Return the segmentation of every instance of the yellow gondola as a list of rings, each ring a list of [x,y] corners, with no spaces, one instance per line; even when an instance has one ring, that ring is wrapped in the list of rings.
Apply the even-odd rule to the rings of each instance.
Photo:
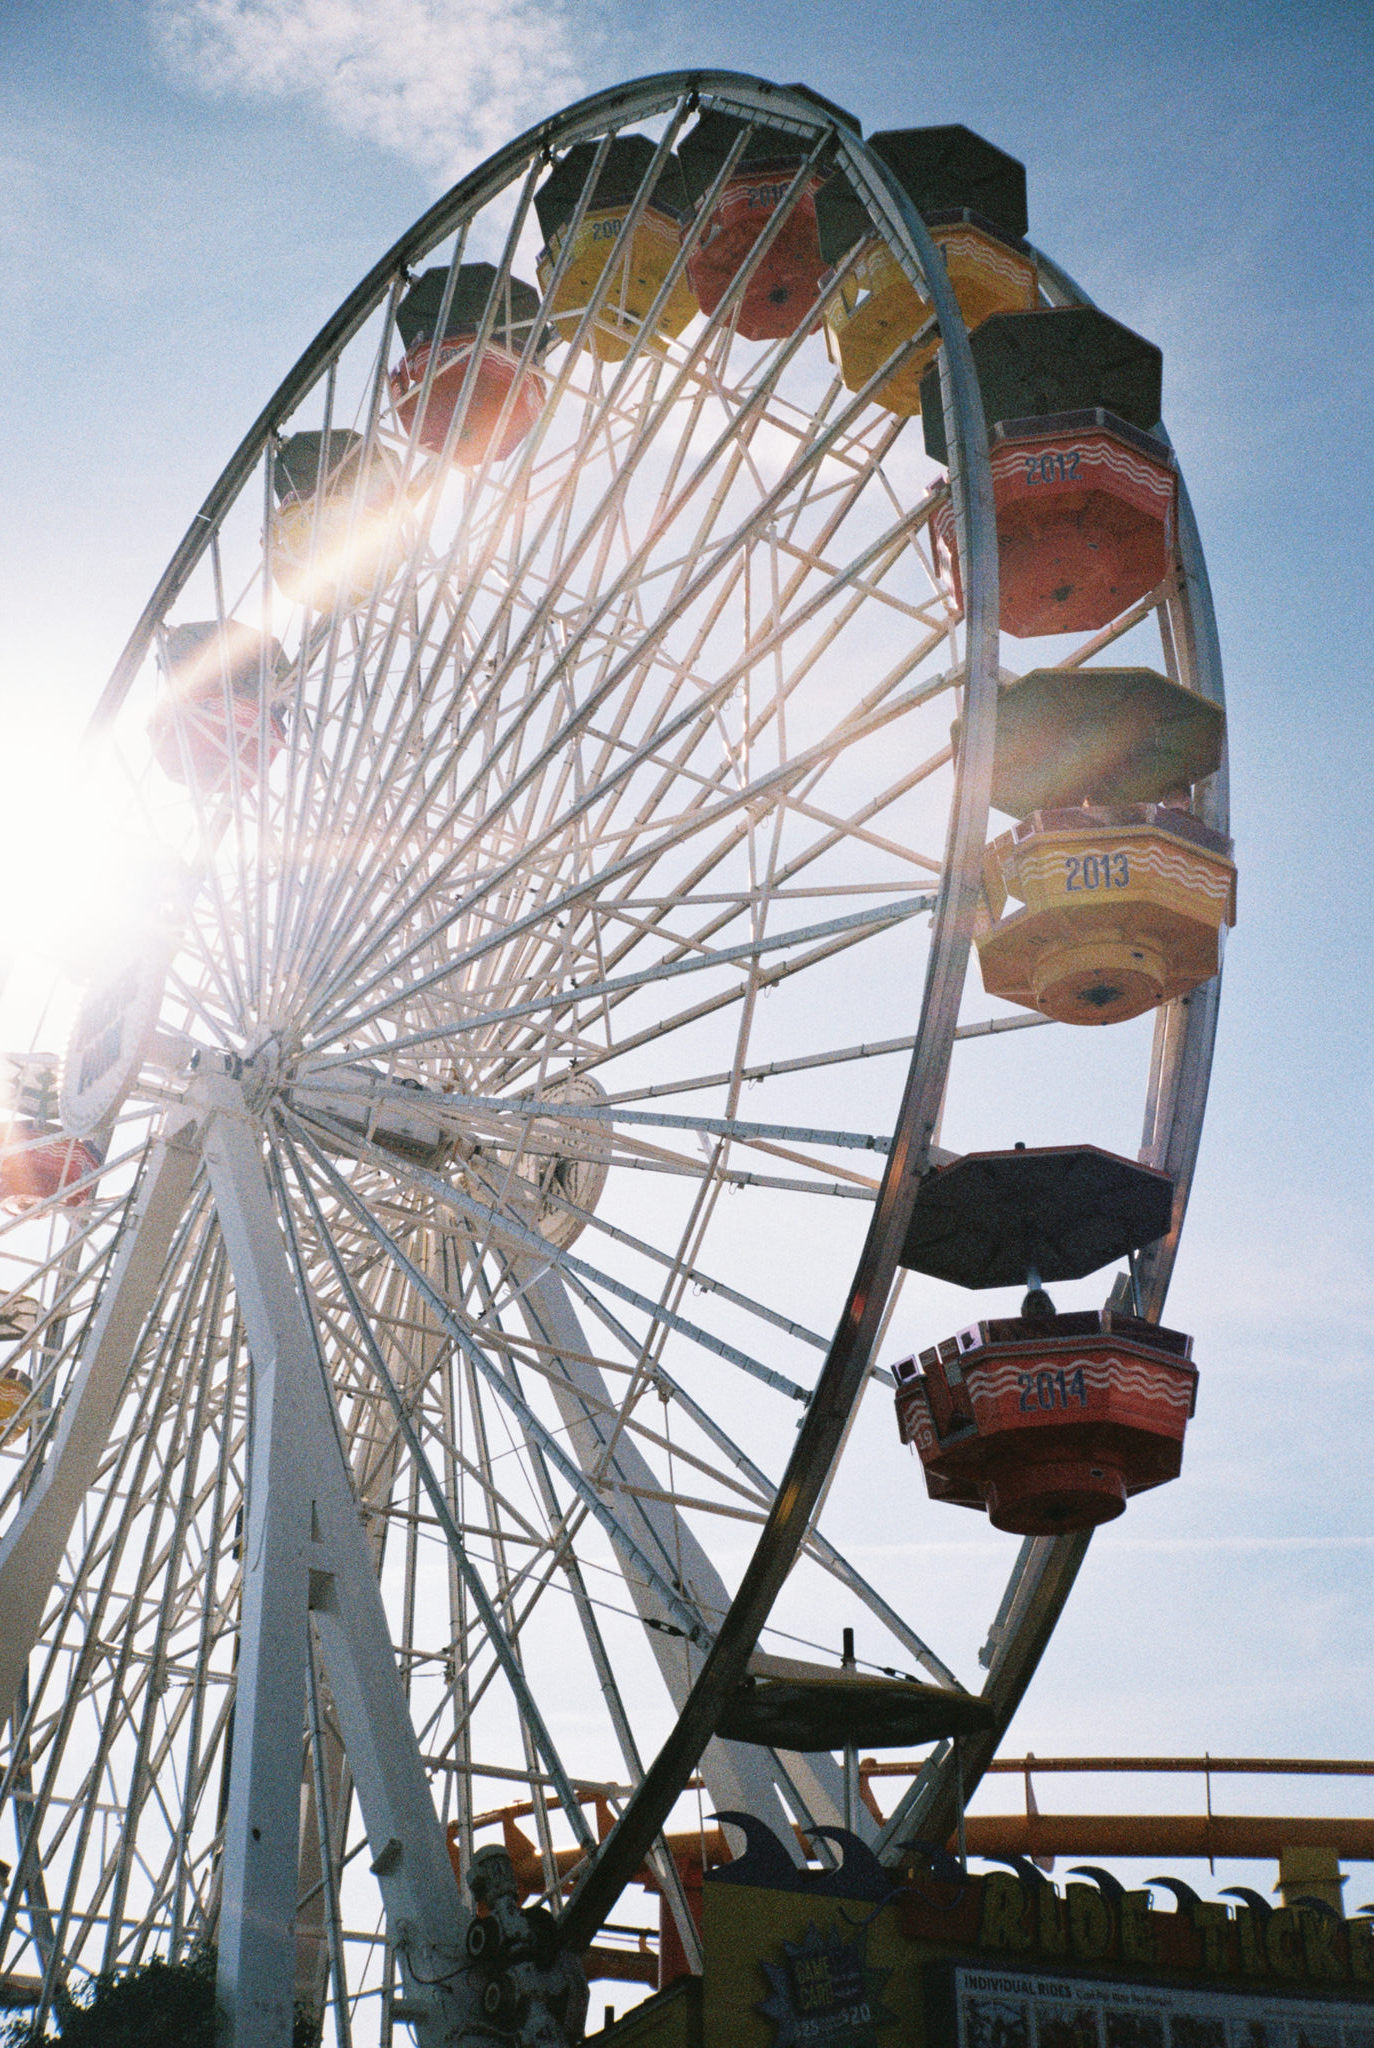
[[[648,137],[627,134],[610,142],[581,220],[572,226],[597,150],[591,142],[573,146],[533,197],[545,243],[535,265],[541,290],[547,292],[569,233],[573,246],[550,303],[554,327],[563,340],[572,342],[609,266],[614,272],[584,340],[594,357],[610,362],[622,361],[641,331],[679,254],[688,201],[680,167],[672,155],[662,162],[651,194],[627,235],[624,231],[656,152]],[[678,276],[654,318],[651,340],[671,339],[681,333],[699,307],[685,270]]]
[[[1092,1025],[1122,1021],[1200,985],[1219,971],[1222,927],[1235,922],[1235,873],[1229,840],[1186,812],[1158,803],[1037,812],[992,843],[985,858],[985,905],[974,933],[986,992],[1065,1022]],[[1003,916],[1009,895],[1024,907]]]
[[[387,581],[384,559],[395,543],[394,513],[398,479],[393,462],[375,449],[360,476],[364,438],[352,430],[336,429],[327,437],[316,431],[293,434],[274,453],[271,478],[277,503],[269,521],[269,552],[274,583],[287,598],[323,609],[332,608],[341,589],[344,608],[362,606],[379,576]]]
[[[1024,169],[1016,160],[959,126],[879,133],[870,140],[920,211],[943,258],[966,325],[971,331],[994,313],[1033,310],[1038,302],[1038,273],[1033,253],[1021,238],[1027,225]],[[932,301],[910,278],[841,173],[822,189],[816,201],[821,252],[833,267],[858,248],[825,309],[827,337],[847,388],[859,391],[903,342],[913,339],[932,320]],[[874,402],[903,417],[921,412],[921,378],[934,359],[940,339],[934,331],[876,391]]]

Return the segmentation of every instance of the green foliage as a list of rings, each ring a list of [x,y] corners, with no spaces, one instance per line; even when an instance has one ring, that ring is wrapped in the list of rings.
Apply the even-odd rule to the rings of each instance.
[[[203,1951],[181,1966],[155,1960],[124,1973],[98,1979],[89,2004],[65,2003],[59,2015],[61,2048],[175,2048],[215,2048],[214,1957]]]
[[[0,2028],[0,2048],[110,2048],[216,2048],[215,1951],[205,1947],[179,1965],[153,1960],[126,1971],[100,1977],[80,2001],[59,1992],[54,2015],[58,2032],[36,2033],[30,2021],[20,2018]],[[318,2020],[297,2006],[292,2048],[316,2048],[320,2038]]]

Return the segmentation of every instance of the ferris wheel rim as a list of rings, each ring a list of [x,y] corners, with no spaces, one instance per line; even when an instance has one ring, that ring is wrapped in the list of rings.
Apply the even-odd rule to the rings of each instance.
[[[919,1838],[948,1839],[961,1803],[972,1792],[1020,1704],[1088,1552],[1094,1531],[1026,1540],[987,1647],[988,1680],[982,1696],[994,1699],[998,1721],[990,1732],[933,1754],[884,1832],[884,1847]],[[1175,1264],[1202,1135],[1224,974],[1223,966],[1208,983],[1158,1009],[1140,1160],[1168,1171],[1175,1185],[1174,1214],[1170,1234],[1141,1252],[1137,1276],[1143,1312],[1153,1321],[1161,1316]],[[1225,705],[1222,661],[1209,577],[1185,478],[1179,474],[1178,575],[1170,602],[1178,615],[1191,686],[1215,703]],[[1036,248],[1038,267],[1062,305],[1094,306],[1092,298],[1059,264]],[[1224,833],[1229,827],[1229,775],[1226,751],[1207,789],[1203,816]]]

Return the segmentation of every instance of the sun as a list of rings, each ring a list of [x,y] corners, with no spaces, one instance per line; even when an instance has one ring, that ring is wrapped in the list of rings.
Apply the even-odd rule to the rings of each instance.
[[[0,1046],[12,1051],[60,1042],[82,988],[112,970],[145,943],[166,863],[138,812],[126,778],[111,754],[96,745],[84,745],[72,715],[26,706],[8,711],[5,783],[0,822]]]

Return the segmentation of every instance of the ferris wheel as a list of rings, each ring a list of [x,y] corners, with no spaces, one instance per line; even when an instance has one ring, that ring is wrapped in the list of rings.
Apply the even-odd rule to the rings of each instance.
[[[1028,240],[1020,166],[960,128],[863,138],[855,118],[803,88],[696,72],[593,97],[508,146],[432,208],[350,296],[263,411],[190,527],[101,700],[90,735],[146,856],[137,939],[76,1012],[65,1058],[16,1053],[0,1179],[0,1689],[16,1850],[0,1928],[0,1969],[41,1981],[40,2014],[80,1976],[214,1944],[237,2047],[289,2041],[294,1999],[347,2041],[576,2038],[580,1954],[636,1875],[662,1894],[664,1951],[700,1963],[693,1894],[719,1813],[747,1815],[787,1842],[845,1828],[891,1864],[946,1836],[1030,1681],[1097,1523],[1177,1469],[1192,1366],[1159,1323],[1201,1129],[1231,891],[1218,652],[1199,540],[1159,418],[1158,351],[1106,317]],[[841,1625],[859,1627],[864,1663],[837,1675],[868,1708],[929,1731],[926,1759],[890,1815],[855,1798],[852,1757],[798,1729],[808,1700],[824,1726]],[[960,1132],[1058,1085],[1143,1122],[1138,1160],[1079,1123],[1025,1150]],[[949,1346],[939,1291],[920,1294],[922,1366],[889,1356],[901,1275],[1027,1295]],[[1044,1284],[1118,1268],[1110,1308],[1062,1315],[1067,1369],[1021,1370],[1049,1341]],[[1112,1345],[1162,1413],[1081,1432]],[[967,1583],[936,1592],[919,1562],[963,1505],[983,1518]],[[974,1368],[984,1356],[1030,1386],[993,1430]],[[865,1493],[883,1502],[888,1546],[855,1545]]]

